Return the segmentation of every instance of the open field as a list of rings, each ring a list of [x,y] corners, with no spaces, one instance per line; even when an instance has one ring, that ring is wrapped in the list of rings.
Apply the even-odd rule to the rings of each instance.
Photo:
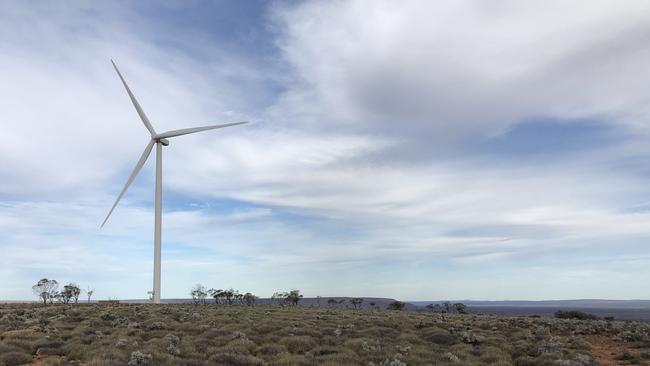
[[[168,304],[164,305],[59,305],[10,304],[0,306],[0,365],[174,365],[507,365],[556,365],[560,366],[650,364],[650,326],[644,323],[596,320],[592,321],[564,320],[544,318],[430,314],[425,312],[330,308],[284,307],[267,305],[245,306]]]

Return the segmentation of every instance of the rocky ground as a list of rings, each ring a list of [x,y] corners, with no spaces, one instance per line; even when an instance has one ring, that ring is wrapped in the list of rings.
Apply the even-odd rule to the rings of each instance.
[[[43,305],[14,304],[0,306],[0,365],[245,365],[392,365],[553,365],[564,366],[650,364],[650,325],[645,323],[597,320],[584,321],[542,318],[431,314],[427,312],[306,307],[199,305],[176,304],[160,305]]]

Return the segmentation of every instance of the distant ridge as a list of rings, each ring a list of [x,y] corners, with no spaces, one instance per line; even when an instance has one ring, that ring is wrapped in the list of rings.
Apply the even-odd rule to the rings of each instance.
[[[650,309],[650,300],[616,300],[594,299],[575,299],[573,300],[514,300],[492,301],[470,300],[455,300],[449,302],[461,302],[469,306],[505,306],[528,307],[570,307],[593,308],[621,308]],[[425,306],[431,303],[441,303],[441,301],[410,301],[410,303],[419,306]]]

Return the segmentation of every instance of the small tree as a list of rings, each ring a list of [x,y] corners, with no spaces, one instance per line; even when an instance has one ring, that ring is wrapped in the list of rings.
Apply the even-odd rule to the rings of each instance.
[[[403,310],[405,307],[405,303],[399,301],[395,301],[391,303],[390,303],[387,308],[390,310]]]
[[[72,299],[73,299],[75,304],[79,302],[78,301],[80,295],[82,291],[79,286],[75,283],[71,283],[67,286],[71,286],[72,294]]]
[[[245,303],[249,306],[253,306],[258,297],[249,292],[248,292],[242,296]]]
[[[65,285],[63,290],[61,292],[57,293],[57,297],[56,295],[58,301],[64,304],[68,304],[71,301],[72,297],[72,292],[70,288],[68,286],[70,285]]]
[[[291,290],[286,296],[286,301],[294,305],[295,306],[297,306],[299,301],[303,298],[303,295],[301,295],[299,290]]]
[[[64,286],[64,289],[58,294],[57,299],[65,304],[71,303],[69,302],[73,301],[77,304],[81,290],[78,285],[74,283],[69,284]]]
[[[196,284],[192,289],[190,293],[195,304],[204,303],[205,303],[205,298],[206,298],[208,294],[207,289],[206,287],[200,284]]]
[[[328,306],[330,306],[331,307],[336,305],[337,303],[337,301],[335,299],[331,298],[327,301]]]
[[[235,290],[231,288],[229,289],[224,291],[223,294],[224,297],[226,301],[231,306],[236,298],[238,292]]]
[[[219,304],[220,303],[219,299],[222,297],[223,291],[224,290],[218,289],[211,289],[207,292],[214,298],[215,302],[215,304]]]
[[[453,308],[452,303],[448,301],[444,301],[446,302],[443,302],[444,312],[447,313],[451,313]]]
[[[362,299],[364,298],[353,298],[349,300],[351,301],[350,302],[354,307],[356,309],[360,308],[364,300]]]
[[[46,278],[42,278],[44,279],[39,280],[36,285],[32,286],[33,292],[42,299],[45,306],[48,300],[52,301],[53,297],[57,292],[58,286],[58,282],[55,280],[49,280]]]
[[[462,303],[454,303],[453,306],[457,313],[460,314],[467,314],[466,307],[466,305]]]

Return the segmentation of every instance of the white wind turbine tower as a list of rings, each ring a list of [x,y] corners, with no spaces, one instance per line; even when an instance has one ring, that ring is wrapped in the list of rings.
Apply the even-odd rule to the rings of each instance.
[[[101,225],[103,227],[120,200],[138,174],[145,163],[153,148],[154,144],[156,145],[156,171],[155,194],[155,219],[154,242],[153,301],[155,303],[160,303],[161,285],[161,231],[162,209],[162,146],[169,146],[168,138],[209,130],[227,127],[242,124],[248,122],[240,122],[191,128],[170,131],[161,133],[157,133],[150,122],[113,61],[111,61],[129,96],[138,114],[144,125],[150,133],[151,137],[134,169],[128,179],[125,185]]]

